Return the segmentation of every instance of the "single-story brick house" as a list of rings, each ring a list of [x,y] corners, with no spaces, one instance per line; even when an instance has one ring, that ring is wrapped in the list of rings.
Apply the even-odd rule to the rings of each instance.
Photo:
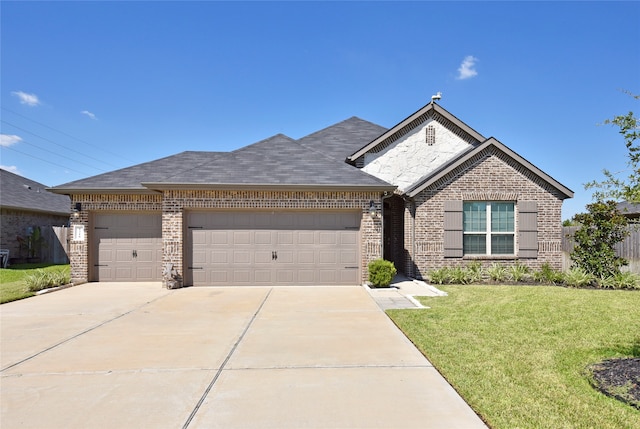
[[[368,262],[381,257],[393,261],[399,270],[412,277],[423,278],[430,269],[450,265],[463,265],[473,260],[509,265],[518,261],[535,269],[545,263],[562,268],[561,202],[574,193],[494,138],[485,138],[433,101],[388,130],[356,116],[296,140],[280,134],[231,152],[188,152],[54,187],[53,192],[69,195],[76,210],[70,219],[75,232],[71,247],[72,277],[77,281],[162,281],[164,267],[171,266],[184,278],[185,285],[259,285],[356,284],[366,280]]]
[[[63,195],[59,195],[47,191],[47,186],[0,168],[0,249],[9,250],[9,258],[15,260],[28,257],[27,238],[35,227],[45,228],[53,226],[65,226],[69,224],[69,218],[71,211],[70,197]],[[48,243],[44,257],[48,259],[55,254],[53,247],[57,242]],[[38,254],[40,257],[40,248]]]

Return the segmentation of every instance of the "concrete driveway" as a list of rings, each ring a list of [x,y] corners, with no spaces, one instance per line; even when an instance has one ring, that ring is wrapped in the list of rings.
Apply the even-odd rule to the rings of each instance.
[[[482,428],[483,423],[420,353],[392,323],[362,287],[288,287],[188,288],[170,291],[155,283],[92,283],[0,306],[1,338],[0,428],[15,428],[445,428]]]

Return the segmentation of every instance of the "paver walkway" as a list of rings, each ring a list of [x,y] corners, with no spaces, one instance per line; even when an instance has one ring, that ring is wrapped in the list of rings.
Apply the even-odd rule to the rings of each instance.
[[[134,284],[99,283],[88,284],[0,306],[1,339],[0,368],[0,427],[5,428],[446,428],[484,428],[484,424],[374,302],[363,287],[300,287],[190,288],[168,291],[156,284]]]

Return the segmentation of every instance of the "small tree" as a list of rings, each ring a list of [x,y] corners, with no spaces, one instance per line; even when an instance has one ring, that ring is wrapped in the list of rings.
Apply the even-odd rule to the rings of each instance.
[[[640,139],[640,121],[632,111],[625,115],[616,116],[611,119],[607,119],[604,123],[617,126],[628,150],[627,159],[628,170],[618,173],[614,173],[608,170],[602,170],[606,180],[600,181],[593,181],[585,184],[585,189],[597,188],[594,194],[594,200],[601,201],[612,199],[618,201],[622,200],[634,203],[640,203],[640,145],[638,142]],[[638,100],[640,96],[631,93],[626,91],[627,94]],[[619,173],[629,173],[626,178],[619,177]]]
[[[627,227],[628,221],[617,208],[616,202],[610,200],[605,202],[600,201],[587,205],[588,213],[576,214],[572,219],[581,226],[574,234],[575,247],[571,254],[571,258],[576,266],[601,279],[621,273],[619,268],[629,262],[615,254],[614,246],[629,234]]]

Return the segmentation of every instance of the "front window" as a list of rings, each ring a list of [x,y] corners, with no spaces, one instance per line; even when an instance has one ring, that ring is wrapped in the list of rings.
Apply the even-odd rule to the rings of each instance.
[[[464,232],[463,243],[463,251],[465,255],[514,255],[514,202],[465,202],[463,206],[463,228]]]

